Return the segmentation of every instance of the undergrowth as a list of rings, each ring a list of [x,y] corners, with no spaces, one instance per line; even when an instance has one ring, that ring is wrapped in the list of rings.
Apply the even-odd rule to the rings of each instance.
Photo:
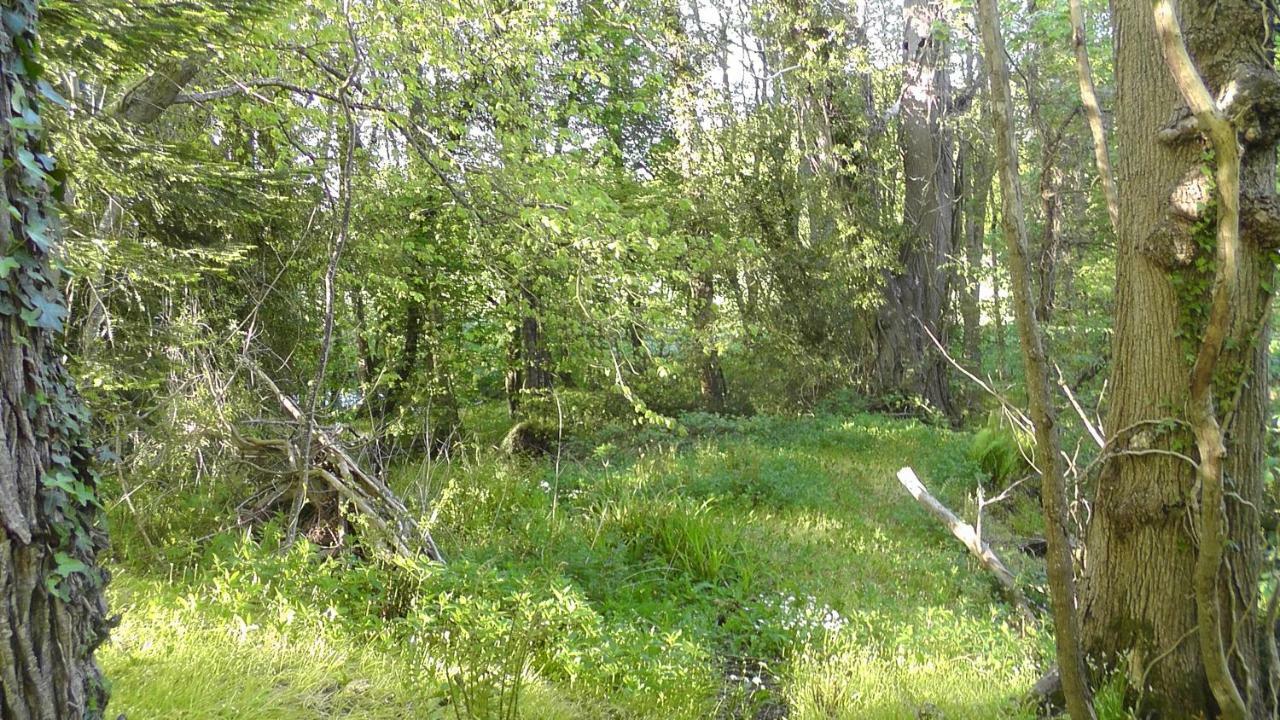
[[[281,552],[278,527],[232,530],[194,543],[200,513],[186,530],[177,512],[168,524],[175,540],[131,538],[127,506],[113,509],[114,530],[123,539],[112,602],[125,619],[101,657],[114,684],[113,711],[140,718],[654,718],[779,717],[803,718],[1030,717],[1019,702],[1051,655],[1051,640],[1037,628],[1022,628],[963,550],[907,497],[893,477],[900,464],[911,464],[952,507],[962,508],[983,474],[968,452],[969,437],[913,422],[856,415],[797,419],[690,416],[676,429],[598,428],[557,459],[508,458],[489,450],[447,463],[405,465],[392,474],[395,487],[416,504],[451,559],[444,567],[399,558],[322,557],[303,544]]]

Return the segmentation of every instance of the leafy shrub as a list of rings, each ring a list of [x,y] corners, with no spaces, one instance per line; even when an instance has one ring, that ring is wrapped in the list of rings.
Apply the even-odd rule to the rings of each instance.
[[[827,415],[835,417],[851,417],[863,414],[870,409],[872,402],[861,393],[851,388],[842,388],[827,395],[815,406],[815,412],[820,415]]]

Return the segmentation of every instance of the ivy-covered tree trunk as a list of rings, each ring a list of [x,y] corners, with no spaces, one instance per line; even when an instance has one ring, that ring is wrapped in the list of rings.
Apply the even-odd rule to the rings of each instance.
[[[1095,657],[1120,665],[1147,710],[1161,717],[1218,717],[1218,709],[1209,688],[1197,630],[1197,606],[1192,588],[1200,541],[1200,490],[1192,463],[1164,451],[1195,454],[1188,422],[1190,360],[1206,328],[1214,259],[1214,193],[1204,172],[1206,145],[1191,122],[1160,51],[1151,3],[1113,3],[1116,58],[1119,212],[1115,326],[1111,401],[1107,423],[1111,455],[1101,470],[1086,545],[1088,550],[1082,600],[1085,646]],[[1249,0],[1183,0],[1180,13],[1190,53],[1213,93],[1235,83],[1233,116],[1243,149],[1240,272],[1226,350],[1217,364],[1214,401],[1224,429],[1227,533],[1223,562],[1217,573],[1222,636],[1232,674],[1255,717],[1269,716],[1262,704],[1267,684],[1259,666],[1258,582],[1264,543],[1260,527],[1267,399],[1267,311],[1277,241],[1275,206],[1276,140],[1280,127],[1270,34],[1263,5]]]
[[[37,0],[7,0],[0,35],[0,99],[5,121],[0,126],[4,176],[0,189],[0,329],[0,539],[0,716],[8,720],[59,720],[103,717],[107,694],[93,654],[108,632],[104,595],[105,575],[97,566],[97,554],[105,546],[105,534],[98,526],[98,509],[87,434],[88,417],[61,362],[55,340],[66,312],[52,253],[57,230],[51,214],[50,187],[55,166],[43,142],[40,106],[56,98],[49,85],[38,78],[36,19]]]

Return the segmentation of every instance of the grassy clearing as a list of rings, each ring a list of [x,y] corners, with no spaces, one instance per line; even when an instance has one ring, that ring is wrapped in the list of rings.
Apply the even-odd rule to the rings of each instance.
[[[114,586],[114,604],[126,619],[102,657],[115,686],[114,711],[141,718],[606,718],[790,717],[795,718],[1013,718],[1030,716],[1018,703],[1051,652],[1050,640],[1036,629],[1022,630],[957,544],[921,512],[893,479],[898,466],[908,462],[952,506],[963,507],[981,472],[967,457],[968,437],[913,423],[863,415],[849,418],[723,420],[691,416],[688,436],[603,431],[559,461],[513,461],[489,455],[447,466],[403,468],[395,480],[406,496],[431,505],[437,538],[452,553],[446,569],[395,561],[317,560],[303,549],[277,554],[270,527],[256,539],[224,534],[159,577],[140,552],[129,557]]]

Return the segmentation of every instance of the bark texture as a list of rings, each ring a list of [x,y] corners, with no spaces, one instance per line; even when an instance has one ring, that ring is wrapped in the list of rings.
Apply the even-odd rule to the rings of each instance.
[[[887,279],[884,308],[877,322],[876,382],[882,392],[903,391],[917,395],[937,409],[951,416],[954,412],[946,362],[934,349],[921,324],[945,343],[947,334],[942,316],[949,287],[954,215],[954,164],[951,135],[943,120],[951,98],[946,66],[946,45],[933,30],[934,23],[944,20],[945,4],[936,0],[906,0],[904,7],[904,32],[905,74],[901,105],[901,140],[905,181],[903,205],[904,236],[899,259],[900,269]]]
[[[714,292],[714,277],[710,272],[704,271],[694,275],[690,283],[691,299],[693,304],[695,348],[698,355],[697,361],[701,398],[704,409],[713,413],[722,413],[726,410],[727,396],[727,386],[720,360],[714,331],[715,315]]]
[[[106,637],[108,626],[103,590],[106,575],[96,567],[96,556],[105,544],[105,535],[99,527],[91,449],[87,441],[87,416],[54,342],[66,309],[52,258],[48,170],[53,168],[39,131],[28,124],[14,125],[7,120],[38,115],[41,95],[36,84],[36,0],[7,2],[0,35],[0,107],[5,109],[0,139],[3,155],[0,207],[11,208],[0,222],[0,258],[11,261],[0,274],[0,528],[0,716],[8,720],[100,719],[108,696],[92,653]]]
[[[1182,459],[1144,451],[1194,447],[1187,425],[1192,356],[1202,333],[1209,288],[1195,282],[1193,258],[1212,252],[1212,235],[1197,237],[1192,214],[1203,211],[1203,204],[1184,202],[1204,185],[1200,166],[1204,147],[1195,133],[1169,133],[1169,119],[1186,118],[1186,110],[1161,56],[1152,9],[1147,3],[1118,3],[1112,6],[1116,53],[1119,212],[1116,309],[1111,403],[1108,419],[1110,456],[1103,466],[1087,538],[1088,554],[1082,602],[1086,648],[1099,658],[1120,665],[1143,700],[1143,710],[1164,717],[1216,717],[1219,711],[1209,688],[1196,628],[1198,617],[1192,588],[1200,537],[1195,469]],[[1262,544],[1257,503],[1261,501],[1265,420],[1266,316],[1273,265],[1258,234],[1244,223],[1236,301],[1229,320],[1231,336],[1242,339],[1223,353],[1215,380],[1215,403],[1224,417],[1227,544],[1217,582],[1223,620],[1221,632],[1232,675],[1249,698],[1251,714],[1262,718],[1261,694],[1251,689],[1257,678],[1259,629],[1255,617]],[[1266,20],[1261,6],[1247,0],[1183,2],[1180,15],[1191,55],[1212,92],[1218,93],[1244,70],[1271,74],[1271,50],[1259,31]],[[1252,140],[1243,132],[1242,187],[1244,195],[1275,193],[1275,117],[1260,117]]]

